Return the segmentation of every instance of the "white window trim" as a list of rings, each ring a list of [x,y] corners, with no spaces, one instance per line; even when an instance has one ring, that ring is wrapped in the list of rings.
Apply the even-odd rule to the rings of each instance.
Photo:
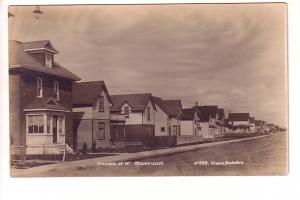
[[[37,96],[38,98],[42,98],[43,96],[43,79],[39,77],[35,80],[37,80],[36,83],[36,88]],[[40,81],[41,91],[39,95],[38,84]]]
[[[59,100],[60,98],[60,92],[59,85],[59,81],[57,81],[55,80],[53,84],[54,84],[53,88],[54,86],[53,90],[54,88],[54,94],[56,90],[57,89],[56,97],[55,100]]]
[[[45,66],[51,68],[52,68],[52,55],[48,53],[46,53],[45,56]],[[49,55],[50,60],[49,58],[49,62],[47,58]],[[47,65],[48,64],[50,65]]]
[[[57,121],[57,134],[61,136],[64,136],[66,132],[65,127],[65,115],[63,114],[56,114],[38,113],[28,113],[30,114],[26,114],[26,135],[31,136],[38,136],[49,135],[53,135],[53,118],[51,118],[50,131],[50,133],[47,133],[47,115],[53,116],[54,115],[58,116],[59,119],[59,115],[60,116],[63,116],[62,125],[62,133],[59,133],[59,120],[58,118]],[[29,133],[28,130],[28,125],[29,121],[28,120],[28,116],[43,116],[43,120],[44,128],[43,133]]]

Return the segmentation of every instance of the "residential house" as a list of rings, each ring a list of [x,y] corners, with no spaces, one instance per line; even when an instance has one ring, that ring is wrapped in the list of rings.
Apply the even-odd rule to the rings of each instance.
[[[191,108],[186,108],[182,109],[182,112],[180,117],[181,123],[181,135],[184,136],[191,136],[189,135],[196,136],[201,136],[201,131],[200,120],[199,113],[196,107],[195,106]]]
[[[255,118],[254,117],[250,117],[249,120],[250,124],[249,131],[251,133],[255,133]]]
[[[224,135],[226,131],[225,122],[225,113],[223,108],[218,108],[218,117],[216,123],[216,124],[218,128],[218,132],[220,135]]]
[[[182,110],[181,100],[164,100],[158,97],[153,97],[153,103],[154,101],[156,107],[155,118],[155,136],[169,136],[173,135],[178,136],[181,134],[180,120],[179,117]]]
[[[249,133],[250,131],[250,114],[248,113],[229,113],[228,116],[228,122],[229,128],[232,133]]]
[[[266,122],[262,120],[255,120],[255,132],[258,133],[264,133],[265,131]]]
[[[15,41],[9,41],[9,106],[11,155],[40,154],[59,154],[65,151],[72,151],[73,138],[72,135],[72,84],[76,81],[80,80],[80,78],[56,62],[54,57],[59,53],[48,39],[42,41],[25,42]]]
[[[151,93],[141,93],[137,94],[133,94],[111,95],[112,104],[111,114],[116,115],[125,115],[125,142],[140,142],[144,144],[148,144],[152,136],[154,136],[155,128],[155,117],[156,107],[152,97]]]
[[[92,81],[90,82],[78,82],[73,84],[73,118],[74,146],[79,150],[83,149],[84,144],[89,150],[95,150],[99,148],[106,148],[112,146],[111,140],[110,129],[110,109],[112,105],[112,101],[104,81]]]

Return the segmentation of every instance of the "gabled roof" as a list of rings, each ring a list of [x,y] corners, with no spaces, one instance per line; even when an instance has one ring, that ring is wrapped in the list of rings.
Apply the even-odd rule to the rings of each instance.
[[[195,113],[197,109],[194,107],[192,108],[188,108],[182,109],[181,115],[180,118],[181,121],[189,121],[194,120],[195,116]]]
[[[35,109],[33,110],[42,109],[48,109],[64,111],[70,112],[71,110],[71,108],[68,108],[60,104],[59,102],[54,100],[52,96],[51,98],[47,99],[43,98],[36,98],[27,105],[25,106],[24,110],[28,110]]]
[[[56,54],[57,53],[59,53],[53,46],[51,42],[48,40],[44,40],[40,41],[36,41],[26,42],[23,43],[24,51],[32,51],[41,49],[45,49],[46,51],[50,51]]]
[[[248,121],[250,117],[250,114],[248,113],[229,113],[228,116],[228,120],[231,121]]]
[[[204,105],[206,106],[196,106],[196,109],[197,107],[199,113],[199,117],[202,123],[203,122],[208,122],[211,116],[211,118],[217,117],[216,116],[219,112],[218,106],[214,105],[208,106]]]
[[[111,98],[109,94],[104,81],[91,81],[89,82],[77,82],[73,84],[72,100],[73,106],[74,107],[80,107],[91,106],[95,103],[99,96],[102,91],[104,91],[109,102],[112,103]]]
[[[47,44],[47,42],[34,42],[24,43],[17,41],[13,40],[9,41],[9,71],[22,70],[27,70],[39,72],[64,78],[70,79],[71,80],[76,81],[80,80],[80,78],[68,70],[57,63],[55,62],[53,63],[53,67],[46,67],[45,64],[40,61],[36,56],[36,54],[31,54],[30,52],[26,51],[24,51],[30,47],[34,47],[46,44],[50,45],[49,40]]]
[[[181,111],[182,107],[181,102],[181,100],[164,100],[158,97],[152,96],[152,98],[154,102],[163,112],[169,116],[178,116]]]
[[[112,105],[113,103],[112,109],[111,107],[111,112],[117,112],[121,111],[122,106],[126,103],[130,105],[131,106],[131,110],[138,111],[144,111],[150,100],[155,110],[155,105],[153,102],[151,93],[139,93],[137,94],[129,94],[115,95],[111,95]]]

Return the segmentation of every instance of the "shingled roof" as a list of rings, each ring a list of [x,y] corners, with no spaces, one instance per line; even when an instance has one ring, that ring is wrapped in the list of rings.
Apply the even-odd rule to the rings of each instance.
[[[46,40],[43,40],[39,41],[32,41],[23,43],[24,50],[27,51],[32,51],[41,49],[45,49],[46,51],[50,51],[54,53],[59,53],[53,46],[51,42],[52,41]]]
[[[60,77],[69,79],[75,81],[81,80],[80,79],[80,78],[68,70],[57,63],[53,61],[53,67],[46,67],[43,63],[39,61],[35,54],[29,53],[31,52],[26,50],[30,49],[39,48],[45,47],[45,48],[53,51],[58,53],[58,51],[54,49],[50,41],[40,41],[24,43],[17,41],[12,40],[10,41],[9,42],[9,71],[19,70],[23,69],[30,70]]]
[[[250,114],[248,113],[229,113],[228,116],[228,120],[231,121],[248,121],[250,117]]]
[[[103,91],[104,91],[109,102],[112,103],[111,98],[109,94],[104,81],[92,81],[88,82],[77,82],[73,84],[73,90],[72,95],[73,107],[80,107],[91,106],[95,103],[98,98],[100,93]]]
[[[59,101],[54,100],[52,96],[51,98],[47,99],[43,98],[36,98],[27,105],[25,106],[24,110],[29,110],[33,109],[36,110],[38,109],[45,110],[43,109],[56,110],[70,112],[71,110],[71,108],[68,108],[63,105],[61,105]]]
[[[129,94],[115,95],[111,95],[112,105],[113,103],[112,109],[111,107],[111,112],[117,112],[121,111],[122,106],[126,103],[130,105],[132,111],[144,111],[150,100],[155,110],[155,105],[153,102],[152,96],[151,93],[140,93],[136,94]]]
[[[217,116],[215,115],[219,113],[219,111],[218,106],[214,105],[208,106],[204,105],[206,106],[196,106],[198,110],[199,114],[199,115],[201,122],[208,122],[211,116],[213,118]]]
[[[195,112],[198,110],[194,107],[192,108],[188,108],[182,109],[181,115],[180,118],[181,121],[189,121],[194,120],[195,114]]]
[[[181,111],[182,107],[181,102],[181,100],[164,100],[158,97],[154,97],[153,95],[153,100],[156,105],[161,108],[162,111],[169,116],[178,116]]]

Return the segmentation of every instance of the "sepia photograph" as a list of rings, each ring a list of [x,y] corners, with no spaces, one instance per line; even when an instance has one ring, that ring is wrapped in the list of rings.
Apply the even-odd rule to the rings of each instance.
[[[103,177],[194,176],[286,176],[289,172],[288,77],[288,58],[287,3],[281,3],[181,3],[175,4],[137,4],[49,5],[14,5],[8,7],[8,47],[9,109],[10,177]]]

